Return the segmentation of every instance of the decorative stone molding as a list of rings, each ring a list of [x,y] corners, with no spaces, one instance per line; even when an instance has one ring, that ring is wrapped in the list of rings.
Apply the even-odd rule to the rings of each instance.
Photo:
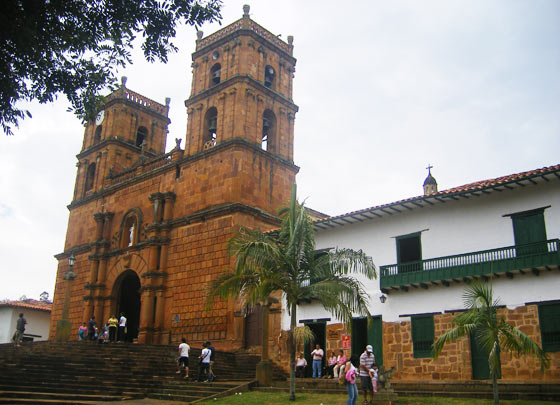
[[[105,288],[107,286],[103,283],[97,283],[93,284],[88,282],[84,285],[84,289],[89,290],[97,290]]]
[[[165,286],[151,286],[147,285],[149,286],[144,286],[139,289],[140,293],[142,293],[145,291],[163,291],[165,290]]]
[[[168,273],[167,272],[159,271],[149,271],[144,273],[140,276],[143,278],[164,278],[168,277]]]

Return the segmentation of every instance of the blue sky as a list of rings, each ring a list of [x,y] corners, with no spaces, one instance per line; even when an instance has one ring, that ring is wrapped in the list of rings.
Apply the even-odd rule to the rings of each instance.
[[[297,178],[299,194],[310,207],[334,215],[421,194],[428,162],[441,190],[475,181],[560,163],[560,2],[553,0],[520,1],[512,0],[472,0],[376,1],[285,0],[280,3],[258,0],[250,2],[252,18],[275,34],[294,35],[294,56],[298,59],[294,81],[294,101],[300,108],[295,121],[295,163],[302,168]],[[34,118],[24,121],[13,137],[0,136],[0,187],[1,271],[0,298],[37,297],[43,290],[52,294],[57,263],[53,256],[63,250],[68,214],[66,207],[72,196],[76,172],[76,155],[81,147],[83,127],[73,115],[66,112],[67,102],[62,98],[49,105],[29,105]],[[140,53],[134,55],[134,64],[120,73],[128,77],[127,87],[159,102],[171,97],[169,148],[173,148],[175,138],[185,138],[186,116],[183,101],[190,95],[191,57],[195,42],[195,30],[189,27],[179,30],[179,52],[171,57],[167,65],[146,63]],[[243,1],[224,1],[224,26],[241,17]],[[216,25],[202,27],[206,35],[220,28]]]

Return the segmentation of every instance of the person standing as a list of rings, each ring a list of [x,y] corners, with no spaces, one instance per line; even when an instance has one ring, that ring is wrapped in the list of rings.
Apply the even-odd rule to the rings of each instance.
[[[127,320],[123,313],[121,312],[119,321],[118,330],[118,336],[117,340],[119,341],[123,341],[125,340],[126,330],[126,326]]]
[[[185,379],[188,379],[189,375],[189,364],[188,366],[189,358],[189,354],[190,346],[186,343],[186,339],[184,337],[180,340],[182,341],[178,348],[178,359],[177,364],[178,368],[176,373],[181,375],[181,369],[184,368],[185,370]]]
[[[96,337],[96,325],[95,316],[92,316],[88,323],[88,339],[93,341]]]
[[[210,341],[207,341],[206,344],[211,353],[210,358],[209,368],[208,375],[208,381],[210,382],[214,381],[215,377],[215,376],[213,372],[213,368],[215,361],[215,349],[212,345]]]
[[[116,340],[118,321],[119,320],[115,317],[117,316],[112,316],[108,319],[109,333],[109,341],[111,342],[115,342]]]
[[[305,369],[307,366],[307,362],[305,358],[304,359],[304,354],[300,352],[297,359],[296,358],[295,369],[296,377],[299,378],[303,378],[305,375]]]
[[[198,382],[204,382],[208,381],[208,374],[209,370],[210,362],[211,351],[207,347],[207,343],[204,343],[202,351],[199,357],[200,365],[199,363]]]
[[[370,392],[370,403],[373,404],[373,388],[371,378],[369,372],[375,362],[375,357],[373,353],[373,349],[371,345],[367,345],[365,350],[360,357],[359,374],[361,382],[362,389],[364,392],[364,404],[367,404],[367,393]]]
[[[374,363],[372,367],[369,371],[372,383],[373,391],[374,394],[378,392],[378,368],[377,364]]]
[[[322,366],[322,360],[324,356],[324,352],[321,348],[319,344],[316,344],[316,346],[314,350],[313,350],[311,354],[313,358],[312,367],[312,378],[321,378]]]
[[[27,322],[25,318],[23,313],[20,313],[16,325],[16,330],[14,334],[13,339],[15,343],[15,346],[20,346],[22,341],[25,329]]]
[[[339,372],[339,379],[344,381],[348,394],[347,405],[356,405],[358,399],[357,376],[357,366],[359,366],[359,359],[357,355],[352,355],[350,359],[344,366],[345,372]]]

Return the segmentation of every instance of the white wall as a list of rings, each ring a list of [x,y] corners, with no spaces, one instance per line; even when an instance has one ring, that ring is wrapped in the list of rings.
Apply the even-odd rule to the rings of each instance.
[[[10,342],[14,332],[15,332],[15,323],[12,330],[12,326],[13,308],[7,307],[0,307],[0,343],[6,343]]]
[[[34,341],[39,341],[48,340],[50,325],[50,312],[24,308],[0,307],[0,343],[9,343],[16,329],[17,321],[19,317],[19,313],[23,313],[27,323],[25,333],[26,334],[40,335],[42,337],[34,337]]]
[[[459,254],[514,245],[512,219],[503,215],[549,206],[544,212],[547,239],[560,238],[560,188],[557,179],[547,183],[541,183],[537,186],[531,186],[448,202],[358,223],[316,232],[317,248],[340,247],[361,249],[371,256],[377,267],[397,263],[395,237],[422,231],[421,242],[423,259]],[[448,287],[431,285],[428,290],[411,288],[407,291],[391,292],[385,305],[380,303],[379,279],[371,281],[363,280],[371,296],[370,311],[374,314],[381,314],[384,321],[400,321],[399,315],[435,312],[463,308],[462,299],[464,284],[453,284]],[[503,305],[514,307],[530,302],[560,299],[560,272],[552,271],[535,276],[531,274],[515,275],[513,279],[499,278],[493,284],[495,297],[500,297]],[[298,320],[309,319],[332,318],[330,314],[315,304],[298,306]],[[284,312],[282,328],[289,329],[289,316]],[[331,322],[340,322],[333,318]]]

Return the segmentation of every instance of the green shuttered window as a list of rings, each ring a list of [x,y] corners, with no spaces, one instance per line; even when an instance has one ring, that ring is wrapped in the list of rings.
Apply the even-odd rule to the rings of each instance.
[[[511,215],[513,224],[515,243],[518,246],[523,246],[516,249],[516,251],[519,256],[536,254],[540,253],[547,252],[546,238],[546,231],[544,217],[544,209],[534,210]]]
[[[538,309],[541,337],[541,342],[543,350],[547,352],[551,352],[560,351],[560,303],[546,303],[538,305]]]
[[[413,348],[414,358],[424,358],[431,357],[432,346],[434,339],[434,319],[432,314],[427,315],[422,315],[412,316],[411,321]]]

